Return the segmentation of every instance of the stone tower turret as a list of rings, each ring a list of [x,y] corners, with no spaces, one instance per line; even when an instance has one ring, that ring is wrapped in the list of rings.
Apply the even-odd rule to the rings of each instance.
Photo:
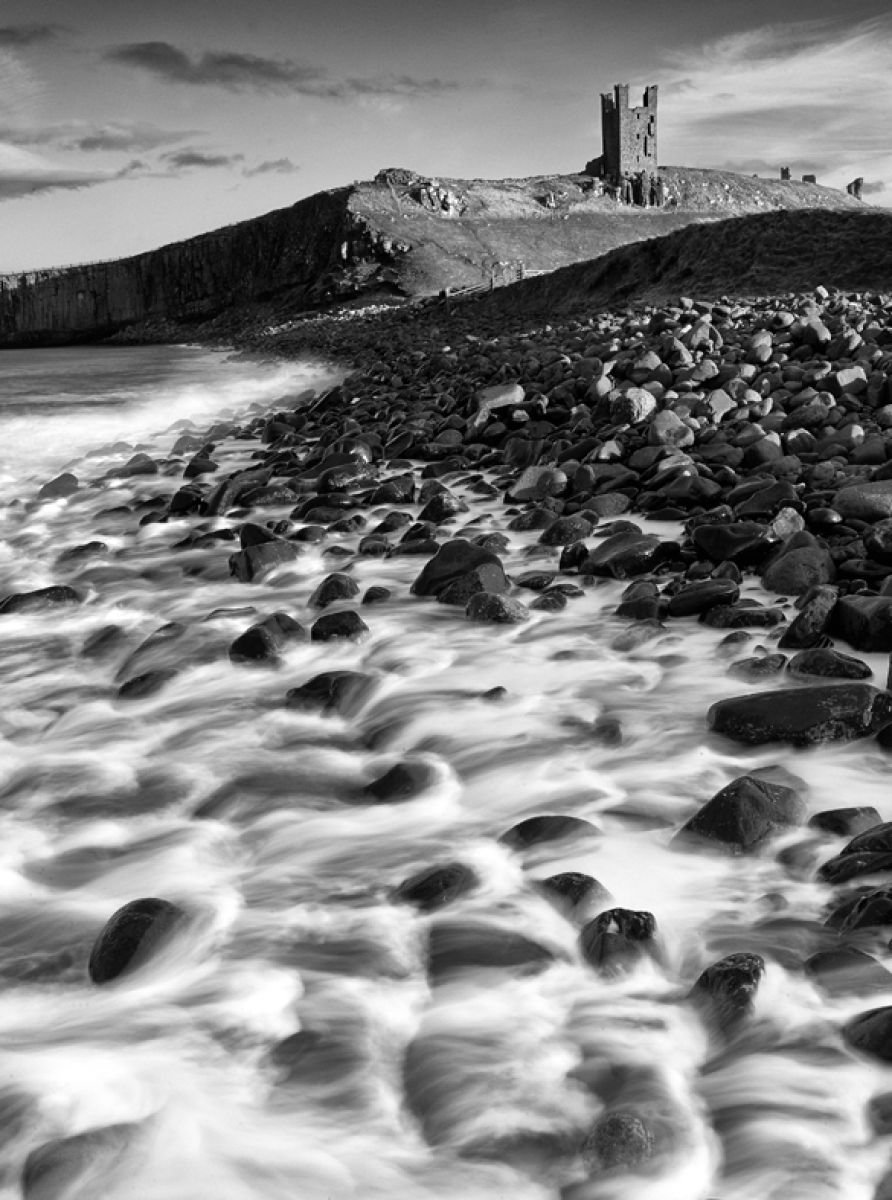
[[[612,94],[604,92],[601,96],[602,137],[603,144],[602,171],[606,178],[616,181],[624,174],[632,175],[641,170],[657,173],[657,84],[645,87],[642,106],[629,108],[629,84],[616,84]]]

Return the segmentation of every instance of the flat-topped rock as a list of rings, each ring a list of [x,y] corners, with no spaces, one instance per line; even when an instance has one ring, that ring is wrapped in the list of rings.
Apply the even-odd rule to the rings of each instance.
[[[718,701],[708,711],[707,718],[710,728],[743,743],[760,744],[776,740],[805,745],[870,736],[892,720],[892,694],[858,682],[800,687],[753,693]]]

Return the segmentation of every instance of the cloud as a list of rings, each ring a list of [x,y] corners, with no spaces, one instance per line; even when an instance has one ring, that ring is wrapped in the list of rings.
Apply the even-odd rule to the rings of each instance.
[[[888,139],[888,114],[892,109],[892,74],[888,67],[892,44],[892,15],[861,22],[821,20],[760,27],[725,36],[709,44],[665,55],[662,94],[667,97],[661,113],[660,157],[663,162],[712,167],[736,163],[776,176],[781,165],[789,165],[798,173],[814,173],[831,186],[842,187],[855,176],[869,174],[892,182],[892,151]]]
[[[303,95],[325,99],[348,99],[366,96],[395,96],[408,98],[423,95],[435,95],[456,90],[458,83],[436,79],[420,79],[406,74],[371,77],[352,77],[341,79],[331,76],[325,69],[284,59],[274,59],[237,52],[206,52],[194,58],[167,42],[153,41],[119,45],[105,52],[104,57],[108,61],[142,70],[166,82],[195,86],[218,87],[229,91]]]
[[[161,160],[167,164],[171,170],[176,171],[197,168],[215,168],[231,166],[244,160],[244,155],[240,154],[231,155],[207,153],[193,148],[186,148],[179,151],[172,151],[162,155]]]
[[[112,176],[107,173],[70,170],[51,163],[37,155],[19,148],[0,143],[0,200],[6,200],[42,192],[63,189],[69,190],[93,186],[108,181]]]
[[[298,172],[301,168],[286,157],[273,160],[266,160],[251,168],[244,168],[242,174],[247,177],[270,173],[287,174]]]
[[[147,122],[129,121],[117,121],[98,123],[76,120],[39,126],[13,126],[0,127],[0,139],[18,146],[54,145],[64,150],[91,152],[101,151],[136,152],[150,150],[198,135],[200,130],[172,130],[164,129]]]
[[[17,25],[0,27],[0,47],[11,48],[22,48],[43,42],[55,40],[65,31],[65,27],[55,24],[28,23]]]
[[[865,180],[862,187],[862,195],[880,194],[890,189],[885,181],[880,180]]]

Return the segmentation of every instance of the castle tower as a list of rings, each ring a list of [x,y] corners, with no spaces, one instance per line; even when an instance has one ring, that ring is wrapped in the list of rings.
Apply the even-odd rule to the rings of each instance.
[[[629,84],[616,84],[612,96],[609,92],[601,94],[602,140],[603,144],[602,171],[605,178],[616,181],[624,174],[633,175],[642,169],[655,174],[657,170],[657,84],[645,88],[642,106],[629,108]]]

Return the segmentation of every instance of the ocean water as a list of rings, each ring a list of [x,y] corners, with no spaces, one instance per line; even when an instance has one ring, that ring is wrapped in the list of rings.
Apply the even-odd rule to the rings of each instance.
[[[812,948],[830,896],[812,870],[842,843],[803,829],[788,832],[755,857],[710,856],[672,849],[672,833],[721,786],[754,767],[781,764],[806,782],[810,810],[871,803],[889,820],[888,759],[861,743],[801,751],[739,748],[708,733],[705,713],[712,700],[750,690],[728,675],[718,630],[678,620],[636,646],[614,611],[623,585],[610,581],[586,588],[563,609],[511,627],[470,624],[458,610],[409,595],[424,559],[354,557],[358,534],[333,535],[256,584],[230,577],[231,541],[182,548],[192,520],[139,524],[147,500],[173,492],[182,470],[128,480],[109,474],[141,448],[164,458],[183,429],[205,430],[224,415],[275,409],[334,378],[317,365],[250,362],[193,348],[14,352],[0,356],[0,595],[68,582],[86,597],[73,609],[0,615],[0,1197],[19,1197],[29,1154],[28,1197],[91,1200],[491,1200],[590,1200],[868,1200],[889,1156],[864,1119],[869,1096],[892,1088],[892,1071],[847,1052],[838,1031],[845,1019],[892,996],[826,998],[797,967]],[[295,642],[277,670],[232,665],[227,648],[257,618],[282,610],[309,627],[311,592],[331,570],[349,570],[361,587],[391,588],[387,603],[361,608],[370,635],[360,643]],[[563,870],[594,875],[621,906],[655,914],[661,953],[624,974],[604,978],[582,960],[575,923],[534,885]],[[103,987],[90,983],[85,964],[98,933],[121,904],[149,895],[176,902],[190,919],[163,951],[139,970]],[[684,998],[703,967],[735,950],[758,951],[768,963],[751,1022],[728,1043],[715,1041]],[[431,980],[425,969],[429,930],[449,922],[521,933],[551,953],[544,970],[481,965]],[[580,1148],[595,1120],[611,1109],[634,1109],[655,1133],[657,1154],[645,1170],[588,1174]],[[371,675],[375,687],[348,717],[289,710],[284,694],[321,671],[344,668]],[[393,889],[423,867],[458,861],[474,870],[477,887],[431,916],[394,901]],[[553,813],[586,818],[598,836],[542,844],[520,855],[497,839],[523,817]],[[407,757],[430,767],[429,784],[409,802],[369,805],[362,788]],[[507,532],[506,508],[459,477],[446,481],[470,505],[455,526]],[[510,530],[507,570],[557,570],[557,554]],[[137,702],[118,698],[121,682],[155,667],[173,672],[162,690]],[[83,485],[70,499],[35,505],[36,488],[64,468]],[[221,439],[216,454],[226,472],[249,464],[258,443]],[[84,657],[87,640],[112,624],[120,631],[105,657]],[[103,547],[75,560],[61,553],[96,539]],[[598,738],[598,719],[611,719],[620,736]]]

